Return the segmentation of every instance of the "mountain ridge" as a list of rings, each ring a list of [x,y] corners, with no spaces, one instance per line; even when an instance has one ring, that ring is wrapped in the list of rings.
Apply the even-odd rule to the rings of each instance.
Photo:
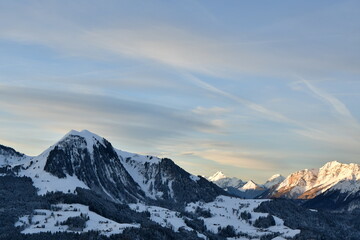
[[[39,194],[45,194],[49,192],[60,191],[66,193],[73,193],[77,187],[101,192],[113,201],[127,202],[150,201],[164,201],[178,203],[201,200],[210,201],[220,194],[227,195],[229,194],[214,184],[201,177],[192,175],[175,164],[172,160],[165,158],[161,159],[153,156],[144,156],[115,149],[107,140],[87,130],[79,131],[71,130],[53,145],[37,156],[33,157],[21,155],[21,162],[15,158],[5,163],[5,157],[0,157],[0,162],[3,166],[14,169],[15,165],[19,165],[19,171],[15,174],[32,178],[35,186],[39,189]],[[8,152],[13,152],[9,147]]]

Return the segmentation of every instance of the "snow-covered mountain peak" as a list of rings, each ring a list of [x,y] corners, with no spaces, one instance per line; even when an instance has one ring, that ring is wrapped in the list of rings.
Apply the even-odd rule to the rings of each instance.
[[[251,180],[250,180],[241,188],[244,190],[255,190],[260,188],[260,186]]]
[[[217,181],[221,179],[227,178],[227,176],[222,173],[224,172],[219,171],[217,172],[213,175],[209,177],[208,178],[209,181]]]
[[[103,145],[105,144],[104,139],[103,137],[98,136],[98,135],[87,130],[78,131],[74,130],[72,130],[69,132],[54,145],[53,147],[57,146],[61,148],[61,147],[65,147],[67,145],[80,147],[84,148],[86,147],[91,155],[93,152],[93,145],[98,146],[99,144]]]
[[[338,163],[340,162],[334,161],[326,164],[322,167],[319,170],[318,184],[319,183],[325,182],[332,183],[336,183],[342,180],[359,180],[360,178],[360,165],[352,163],[348,164]]]
[[[322,169],[327,169],[336,168],[342,165],[343,164],[339,162],[335,160],[336,161],[331,161],[326,163],[323,167],[320,168]]]
[[[285,180],[285,176],[284,178],[283,176],[279,174],[276,174],[272,176],[263,184],[264,187],[268,189],[274,187],[274,186],[279,184],[283,181]]]
[[[276,174],[272,176],[266,181],[272,181],[276,179],[283,178],[283,176],[279,174]]]

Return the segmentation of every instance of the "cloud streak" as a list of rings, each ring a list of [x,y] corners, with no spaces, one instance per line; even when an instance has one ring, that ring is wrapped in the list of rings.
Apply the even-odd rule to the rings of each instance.
[[[328,104],[341,116],[349,120],[354,123],[357,123],[357,121],[346,106],[345,104],[335,97],[323,91],[316,87],[308,81],[304,79],[301,79],[302,83],[306,86],[307,86],[310,91],[316,96],[324,102]]]
[[[232,100],[254,111],[259,113],[263,116],[267,118],[272,120],[277,121],[294,124],[298,124],[296,122],[279,113],[270,110],[260,105],[243,98],[234,95],[220,89],[194,76],[195,75],[186,74],[185,76],[191,81],[198,86],[208,91],[224,97]]]

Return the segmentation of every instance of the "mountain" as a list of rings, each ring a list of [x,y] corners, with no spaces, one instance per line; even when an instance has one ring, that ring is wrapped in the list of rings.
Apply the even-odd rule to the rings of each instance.
[[[114,148],[110,142],[103,138],[86,130],[80,132],[72,130],[61,139],[38,156],[28,156],[8,147],[0,145],[0,239],[24,239],[25,234],[30,239],[141,239],[231,239],[240,237],[244,239],[337,239],[360,239],[357,210],[360,205],[360,182],[358,178],[359,165],[331,162],[317,170],[302,170],[291,175],[282,182],[283,176],[273,175],[263,186],[251,180],[246,183],[236,178],[228,178],[221,171],[211,178],[215,184],[199,176],[194,176],[178,166],[170,159],[131,153]],[[289,197],[296,190],[310,188],[300,194],[307,193],[311,188],[322,189],[320,193],[304,203],[290,199],[241,199],[230,195],[236,195],[245,198],[254,198],[266,191],[271,194],[284,187],[289,186]],[[227,184],[226,191],[216,184]],[[321,208],[325,211],[317,211],[309,208]]]
[[[213,175],[209,177],[208,176],[208,180],[213,182],[217,181],[221,179],[227,178],[227,176],[222,173],[224,172],[219,171],[217,172]]]
[[[217,172],[212,176],[208,177],[208,180],[213,182],[220,187],[224,189],[231,187],[234,188],[239,188],[241,187],[246,183],[241,180],[241,179],[235,177],[229,178],[231,177],[228,177],[220,171],[218,172]]]
[[[240,189],[244,191],[249,190],[264,190],[264,188],[263,188],[259,185],[254,182],[255,181],[249,180],[244,186],[240,188]]]
[[[263,184],[262,185],[264,188],[269,189],[273,188],[279,184],[283,181],[285,180],[285,176],[284,178],[283,176],[279,174],[276,174],[272,176]]]
[[[34,186],[39,189],[40,194],[54,191],[69,192],[74,192],[77,187],[89,189],[102,194],[112,201],[125,203],[143,201],[166,201],[180,204],[186,202],[203,200],[210,201],[214,199],[219,195],[228,195],[225,191],[203,178],[192,175],[179,167],[170,159],[161,159],[151,156],[144,156],[117,150],[105,139],[86,130],[80,132],[72,130],[59,141],[38,156],[32,157],[21,154],[10,148],[1,147],[1,163],[3,167],[20,168],[18,175],[33,178]]]
[[[15,163],[17,162],[15,161],[20,161],[25,155],[16,151],[12,148],[1,145],[0,146],[0,165],[11,165]]]
[[[356,180],[343,180],[338,183],[326,191],[316,196],[316,197],[305,202],[304,206],[308,207],[308,208],[333,210],[342,211],[352,211],[360,209],[360,181]]]
[[[251,180],[250,179],[247,183],[240,188],[238,188],[237,196],[248,199],[251,199],[256,198],[266,190],[265,188]]]
[[[267,194],[279,185],[285,178],[279,174],[276,174],[269,178],[264,184],[260,185],[256,183],[251,180],[247,182],[243,182],[241,179],[234,177],[230,178],[220,171],[218,171],[213,175],[207,178],[208,180],[213,182],[220,187],[224,189],[231,194],[243,198],[255,198],[261,196],[262,194],[269,195]]]
[[[271,176],[265,183],[261,185],[265,189],[262,193],[257,196],[257,198],[263,199],[270,198],[270,196],[279,185],[279,184],[285,180],[285,179],[286,178],[279,174],[274,174],[276,175]]]
[[[0,226],[0,239],[24,239],[24,233],[30,239],[102,239],[106,240],[115,239],[224,239],[228,237],[246,236],[252,239],[267,238],[275,236],[290,238],[300,233],[300,230],[287,228],[282,220],[265,212],[260,213],[255,211],[265,200],[245,200],[230,196],[230,194],[215,184],[202,177],[193,175],[176,165],[172,160],[165,158],[161,159],[153,156],[146,156],[115,149],[109,141],[86,130],[80,132],[72,130],[61,139],[38,156],[28,156],[8,147],[0,145]],[[218,181],[225,179],[218,173]],[[243,183],[239,180],[235,186]]]
[[[161,200],[172,201],[176,203],[182,203],[202,200],[206,202],[214,200],[215,197],[221,195],[230,195],[213,183],[200,176],[195,176],[187,172],[178,166],[171,160],[167,158],[160,159],[156,157],[148,156],[143,156],[136,154],[132,154],[118,150],[117,151],[118,155],[123,165],[131,176],[137,183],[148,198],[155,200]]]
[[[216,173],[212,176],[208,177],[208,180],[212,181],[217,185],[225,190],[232,195],[234,195],[243,198],[250,199],[255,198],[263,193],[266,189],[266,188],[261,185],[257,184],[251,180],[245,183],[242,180],[235,177],[230,178],[220,171]],[[275,182],[280,180],[279,176],[275,176],[274,178],[267,182],[269,184],[267,185],[275,184]]]
[[[27,160],[27,156],[23,154],[18,152],[12,148],[6,146],[0,145],[0,175],[3,174],[10,174],[14,172],[18,172],[22,164]]]
[[[360,166],[354,163],[348,164],[343,164],[336,161],[326,163],[323,167],[316,169],[312,169],[310,170],[306,169],[292,173],[282,182],[279,185],[275,190],[269,193],[268,197],[278,198],[283,197],[297,199],[311,199],[330,189],[346,192],[353,191],[350,189],[356,189],[356,187],[348,187],[349,185],[348,181],[357,182],[360,178]]]

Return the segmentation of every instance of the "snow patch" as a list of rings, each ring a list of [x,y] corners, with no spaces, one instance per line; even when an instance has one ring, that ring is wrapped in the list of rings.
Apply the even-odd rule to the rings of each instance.
[[[191,180],[195,181],[195,182],[201,179],[197,176],[190,174],[190,176],[189,176]]]

